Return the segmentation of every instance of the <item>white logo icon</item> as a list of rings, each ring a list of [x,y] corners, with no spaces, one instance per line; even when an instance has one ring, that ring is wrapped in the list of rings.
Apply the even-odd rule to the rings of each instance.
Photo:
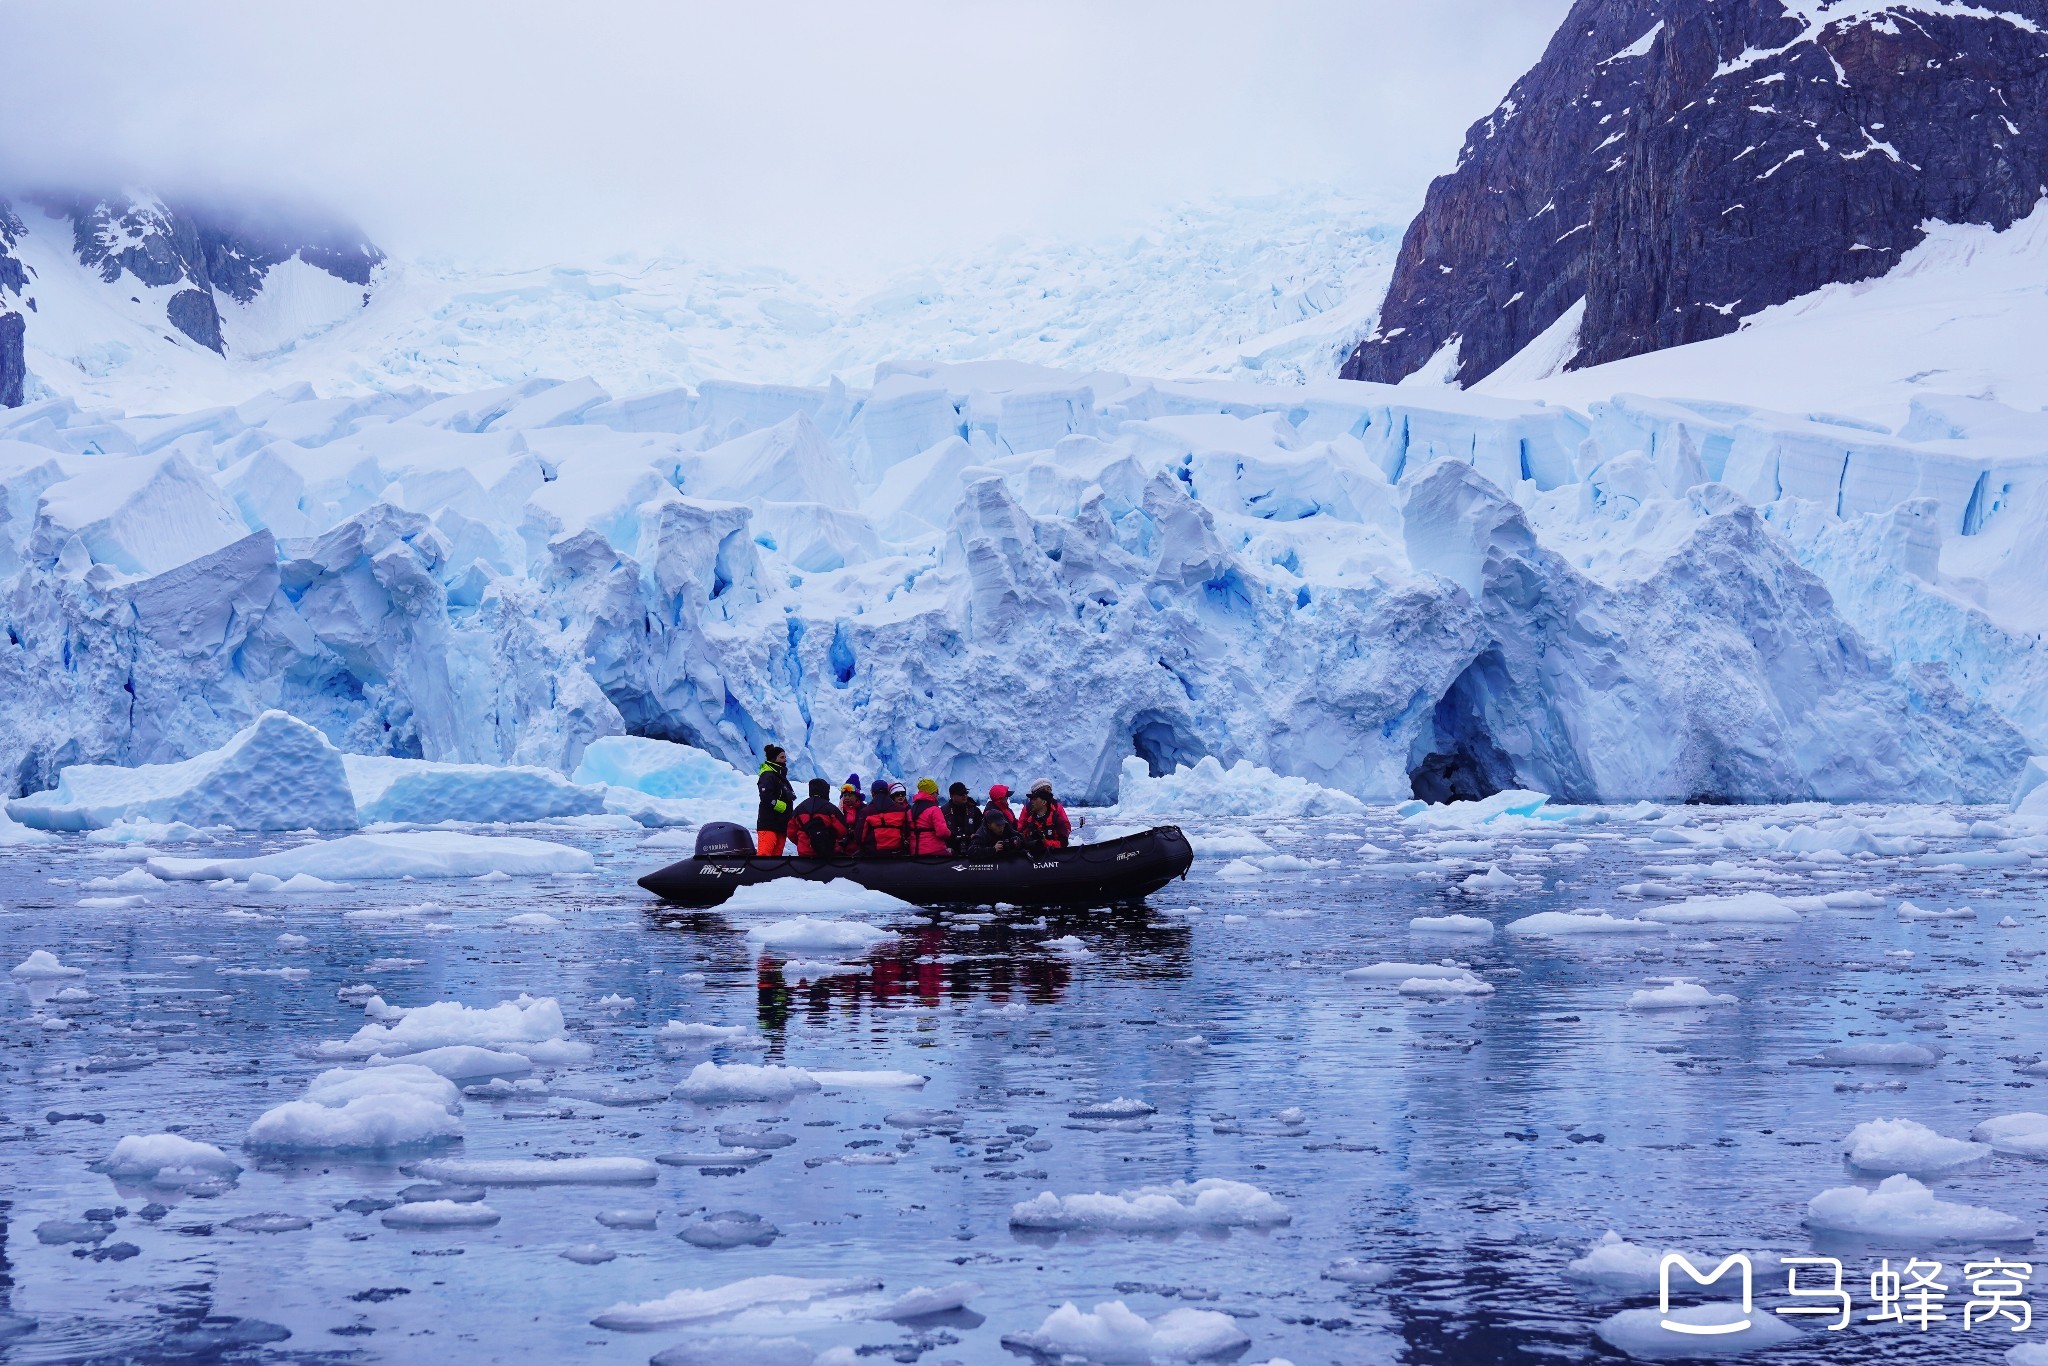
[[[1743,1331],[1751,1326],[1749,1315],[1753,1308],[1753,1267],[1747,1255],[1738,1253],[1725,1258],[1708,1274],[1703,1274],[1683,1253],[1667,1252],[1659,1263],[1660,1314],[1662,1327],[1669,1331],[1691,1335],[1721,1335]],[[1741,1307],[1744,1317],[1727,1323],[1701,1324],[1683,1322],[1670,1318],[1671,1272],[1674,1265],[1682,1267],[1693,1284],[1702,1286],[1716,1283],[1732,1267],[1739,1266],[1741,1273]]]

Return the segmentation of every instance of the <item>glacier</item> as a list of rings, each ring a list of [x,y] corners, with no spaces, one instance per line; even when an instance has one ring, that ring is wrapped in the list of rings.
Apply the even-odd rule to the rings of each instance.
[[[2048,741],[2038,635],[2029,629],[2045,418],[1982,400],[1922,398],[1901,426],[1623,395],[1586,406],[1341,381],[1279,386],[979,362],[880,364],[872,388],[711,382],[616,397],[591,379],[328,397],[303,384],[190,414],[131,414],[49,398],[0,416],[6,629],[0,759],[16,797],[50,789],[75,764],[172,764],[220,747],[270,709],[296,717],[350,757],[343,774],[366,820],[443,820],[466,800],[449,772],[415,791],[376,757],[523,768],[543,815],[609,809],[568,783],[596,742],[632,737],[683,744],[746,772],[769,740],[789,747],[797,774],[923,776],[978,785],[1048,775],[1075,801],[1113,801],[1127,756],[1160,775],[1202,760],[1249,763],[1373,801],[1537,789],[1560,800],[2008,800],[2027,755]]]

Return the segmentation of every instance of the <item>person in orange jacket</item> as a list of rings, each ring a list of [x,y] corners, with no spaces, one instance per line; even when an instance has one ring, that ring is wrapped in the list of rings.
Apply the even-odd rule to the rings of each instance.
[[[951,830],[938,795],[938,785],[934,779],[928,777],[918,780],[917,795],[910,808],[911,836],[911,854],[920,857],[945,855],[951,853]]]

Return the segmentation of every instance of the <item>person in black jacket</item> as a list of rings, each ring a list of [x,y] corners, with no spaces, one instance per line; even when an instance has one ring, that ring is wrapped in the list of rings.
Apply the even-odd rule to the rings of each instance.
[[[851,853],[853,848],[845,818],[840,809],[832,800],[828,780],[815,778],[808,783],[808,796],[796,806],[791,816],[790,833],[799,857],[830,858]]]
[[[795,793],[788,779],[786,754],[782,747],[770,743],[764,749],[764,759],[757,776],[759,799],[756,824],[758,856],[779,856],[783,854],[791,811],[795,803]]]
[[[956,853],[964,852],[969,848],[982,823],[982,813],[963,782],[954,782],[950,786],[944,813],[949,830],[952,850]]]

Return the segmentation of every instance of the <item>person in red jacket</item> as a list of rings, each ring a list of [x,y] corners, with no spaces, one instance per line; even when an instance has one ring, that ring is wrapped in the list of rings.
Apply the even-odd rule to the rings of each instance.
[[[862,847],[869,853],[885,856],[907,854],[910,841],[910,812],[901,795],[900,784],[893,785],[878,779],[863,820]]]
[[[1071,841],[1071,822],[1062,805],[1057,801],[1049,779],[1039,779],[1031,785],[1019,824],[1020,836],[1026,848],[1035,851],[1067,848]]]
[[[935,780],[928,777],[920,779],[917,785],[917,796],[910,806],[911,836],[911,854],[920,857],[945,855],[951,853],[951,829],[938,796],[938,786]]]
[[[808,796],[791,812],[790,829],[799,857],[829,858],[850,853],[852,844],[844,817],[831,798],[829,781],[816,777],[808,783]]]

